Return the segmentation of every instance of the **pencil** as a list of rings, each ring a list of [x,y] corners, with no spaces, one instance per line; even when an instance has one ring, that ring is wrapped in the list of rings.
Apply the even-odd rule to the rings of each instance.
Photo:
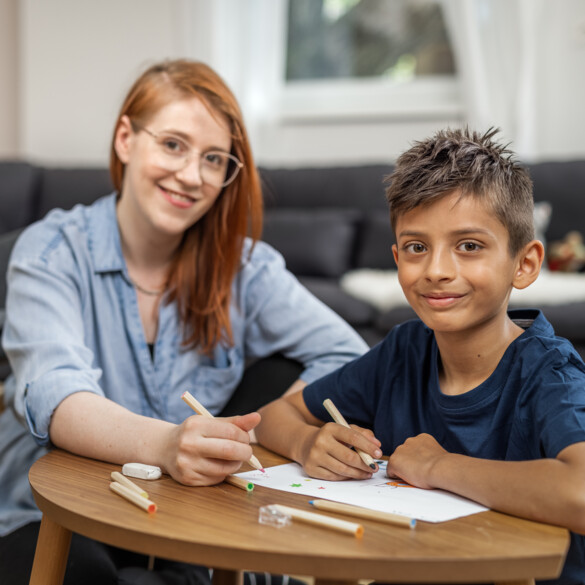
[[[214,418],[212,414],[198,401],[187,391],[182,394],[183,401],[187,403],[197,414],[210,418]],[[248,462],[253,467],[265,473],[265,470],[258,459],[253,454]]]
[[[111,473],[111,479],[115,482],[117,482],[135,491],[144,498],[148,499],[149,497],[148,493],[129,479],[129,478],[118,472],[116,471]]]
[[[385,512],[380,512],[357,506],[350,505],[327,500],[313,500],[309,501],[315,508],[333,512],[337,512],[353,516],[405,527],[412,528],[416,527],[416,519]]]
[[[227,475],[224,480],[225,482],[240,488],[244,490],[249,492],[254,489],[254,484],[251,482],[240,477],[233,475]]]
[[[127,500],[149,513],[153,513],[156,512],[157,507],[155,503],[143,497],[133,490],[115,481],[115,482],[110,483],[110,489]]]
[[[363,525],[331,517],[279,504],[272,505],[280,512],[293,518],[306,523],[322,526],[328,528],[342,532],[355,535],[357,537],[362,537],[364,533]]]
[[[326,399],[323,403],[324,406],[331,416],[335,422],[349,428],[351,428],[339,411],[330,399]],[[377,466],[374,460],[370,455],[359,449],[356,450],[358,454],[366,465],[368,465],[371,469],[376,470]]]

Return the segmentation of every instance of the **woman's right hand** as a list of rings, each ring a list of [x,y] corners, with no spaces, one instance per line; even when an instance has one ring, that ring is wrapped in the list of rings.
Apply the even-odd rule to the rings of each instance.
[[[170,429],[163,448],[162,462],[164,470],[180,483],[193,486],[213,485],[222,481],[227,475],[237,472],[245,461],[249,460],[252,455],[249,432],[260,422],[260,415],[254,412],[246,415],[223,418],[210,418],[198,415],[190,416],[181,424]]]
[[[326,480],[367,479],[372,476],[372,469],[365,464],[355,449],[359,449],[368,453],[374,458],[379,458],[382,454],[379,448],[380,444],[371,431],[354,425],[348,428],[336,423],[326,423],[321,428],[314,427],[306,430],[301,452],[301,462],[305,471],[309,476]]]

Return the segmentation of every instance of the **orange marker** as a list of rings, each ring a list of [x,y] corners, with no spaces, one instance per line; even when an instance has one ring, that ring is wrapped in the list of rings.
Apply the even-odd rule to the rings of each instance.
[[[143,497],[135,491],[117,482],[112,482],[110,485],[110,489],[122,497],[149,513],[153,513],[156,512],[157,508],[156,504],[148,499]]]

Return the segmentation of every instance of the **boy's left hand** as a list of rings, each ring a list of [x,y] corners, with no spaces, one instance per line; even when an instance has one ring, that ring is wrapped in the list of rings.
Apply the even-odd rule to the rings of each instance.
[[[408,438],[402,445],[398,446],[388,459],[387,474],[390,478],[395,476],[416,487],[427,489],[435,488],[431,479],[433,469],[440,458],[449,453],[429,434],[421,434],[414,437]]]

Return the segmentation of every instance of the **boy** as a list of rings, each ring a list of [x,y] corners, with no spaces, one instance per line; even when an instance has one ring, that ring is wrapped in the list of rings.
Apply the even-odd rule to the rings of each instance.
[[[532,184],[528,175],[509,150],[493,141],[494,130],[483,135],[467,130],[447,130],[416,144],[399,158],[386,191],[396,243],[392,248],[402,289],[420,319],[396,326],[382,342],[362,357],[306,387],[304,391],[281,398],[261,409],[262,421],[256,430],[260,443],[300,463],[310,476],[331,480],[369,478],[371,471],[351,446],[377,458],[389,454],[388,473],[421,488],[438,488],[451,491],[503,512],[569,528],[573,532],[571,546],[560,583],[585,583],[585,440],[585,365],[567,340],[555,337],[551,326],[539,310],[506,311],[512,288],[524,289],[537,279],[544,254],[542,243],[534,239]],[[322,404],[329,397],[349,422],[357,425],[350,429],[334,424]]]

